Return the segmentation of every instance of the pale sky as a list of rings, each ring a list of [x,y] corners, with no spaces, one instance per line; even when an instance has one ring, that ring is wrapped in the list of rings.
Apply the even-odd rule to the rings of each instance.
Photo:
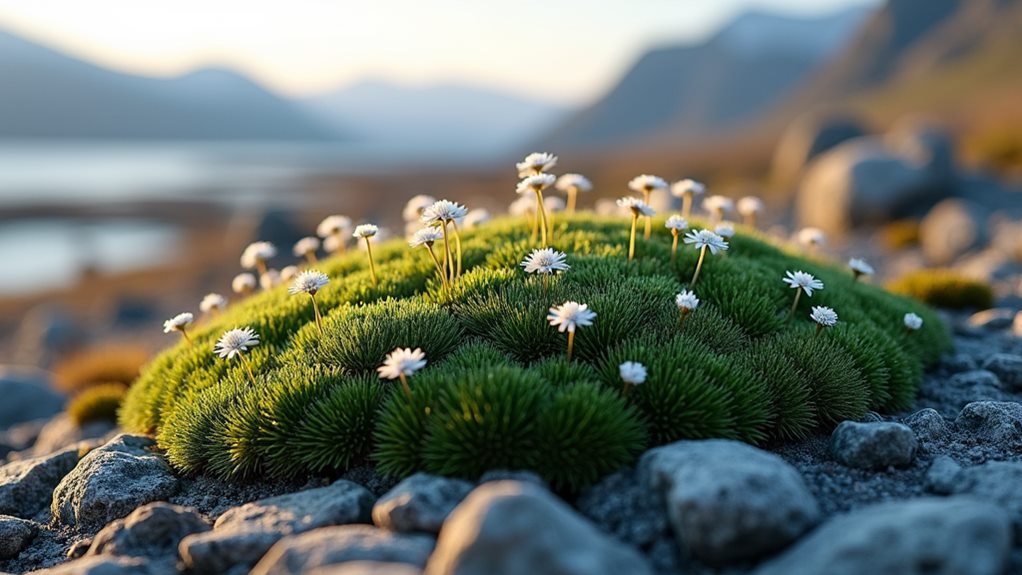
[[[118,70],[153,75],[173,75],[206,65],[226,65],[246,73],[276,91],[293,95],[316,93],[371,77],[412,84],[455,81],[484,85],[566,103],[586,102],[614,81],[648,46],[702,38],[740,11],[756,7],[797,14],[818,14],[870,0],[277,0],[178,0],[171,2],[121,0],[0,0],[0,27]]]

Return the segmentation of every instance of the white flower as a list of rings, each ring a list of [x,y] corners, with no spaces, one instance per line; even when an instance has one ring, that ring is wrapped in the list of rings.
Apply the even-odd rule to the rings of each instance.
[[[676,295],[675,302],[679,309],[687,313],[696,310],[700,303],[700,301],[693,291],[688,290],[684,290]]]
[[[751,216],[756,215],[762,212],[764,208],[764,203],[757,197],[751,196],[747,196],[738,200],[736,207],[738,213],[743,216]]]
[[[330,235],[323,240],[323,248],[328,253],[333,253],[342,249],[346,243],[346,238],[342,235]]]
[[[587,192],[592,190],[592,184],[587,178],[579,174],[571,173],[560,176],[556,181],[555,186],[558,190],[566,192],[573,190],[580,192]]]
[[[446,200],[439,200],[428,207],[423,211],[420,220],[426,224],[432,224],[442,222],[449,222],[462,219],[468,212],[467,208],[460,204]]]
[[[875,272],[874,268],[868,263],[862,259],[852,258],[848,262],[849,268],[857,275],[867,275],[865,276],[873,275]]]
[[[520,177],[524,177],[536,173],[544,172],[556,165],[558,158],[554,154],[534,152],[527,155],[523,161],[515,164]]]
[[[811,319],[821,326],[826,327],[830,327],[834,325],[838,322],[838,314],[831,308],[823,306],[813,306],[810,315]]]
[[[718,214],[723,214],[732,210],[734,206],[733,201],[728,197],[720,195],[713,195],[704,199],[702,205],[707,212]]]
[[[233,292],[243,294],[255,289],[257,285],[257,281],[254,275],[250,273],[241,273],[234,277],[231,284]]]
[[[524,195],[519,197],[509,205],[509,213],[513,216],[524,216],[532,214],[535,212],[535,202],[534,198]]]
[[[293,247],[293,254],[297,257],[304,257],[311,253],[315,253],[319,248],[321,244],[320,240],[315,237],[304,237],[296,242]]]
[[[673,215],[668,218],[666,222],[665,227],[669,229],[673,232],[678,232],[687,229],[688,223],[686,219],[677,215]]]
[[[671,194],[677,197],[683,197],[687,195],[702,195],[705,191],[705,185],[697,181],[690,179],[683,179],[671,185]]]
[[[294,280],[289,290],[289,294],[307,293],[314,296],[318,291],[328,284],[330,280],[326,274],[315,270],[307,270],[299,274]]]
[[[821,290],[825,287],[823,283],[810,274],[800,271],[791,272],[787,270],[786,277],[782,280],[793,289],[802,289],[807,295],[811,297],[814,290]]]
[[[591,325],[597,314],[588,308],[587,304],[581,304],[574,301],[568,301],[561,305],[549,308],[547,319],[551,326],[557,327],[559,332],[566,332],[574,333],[577,327],[587,327]]]
[[[470,211],[466,214],[463,220],[463,224],[466,229],[471,229],[482,225],[490,221],[491,216],[488,210],[479,208]]]
[[[409,241],[409,246],[413,248],[425,245],[432,246],[435,242],[440,241],[443,237],[443,233],[438,227],[430,226],[417,230]]]
[[[634,385],[639,385],[645,383],[647,376],[647,369],[643,364],[631,361],[627,361],[619,365],[619,373],[622,380],[626,383]]]
[[[820,246],[824,245],[826,241],[826,237],[823,231],[818,228],[812,227],[808,227],[800,230],[797,235],[798,242],[804,246]]]
[[[686,234],[683,240],[685,244],[692,245],[695,249],[700,250],[704,248],[708,248],[713,256],[719,252],[728,250],[729,246],[726,240],[715,232],[705,229],[701,229],[696,231],[691,231]]]
[[[200,312],[209,313],[215,310],[217,311],[221,311],[225,309],[227,305],[227,299],[223,296],[217,293],[209,293],[203,297],[199,305]]]
[[[715,233],[724,238],[729,239],[735,235],[735,230],[733,224],[728,222],[724,222],[716,226]]]
[[[235,328],[224,333],[215,345],[214,352],[221,358],[230,360],[239,354],[247,351],[252,347],[259,345],[259,337],[252,328]]]
[[[563,211],[566,207],[566,203],[562,198],[554,196],[555,197],[545,197],[543,202],[545,210],[549,212],[558,212]]]
[[[241,266],[245,269],[253,269],[258,267],[259,263],[264,263],[268,260],[276,256],[277,252],[276,248],[271,242],[259,241],[251,244],[246,247],[240,259]]]
[[[356,227],[352,235],[353,237],[361,239],[370,238],[376,235],[379,231],[378,226],[371,224],[361,224]]]
[[[269,290],[275,287],[281,283],[281,276],[279,271],[274,269],[270,269],[260,275],[259,279],[260,287],[264,290]]]
[[[570,269],[570,265],[566,263],[566,254],[550,248],[544,248],[540,249],[534,249],[520,264],[524,269],[526,273],[533,273],[552,274],[558,272],[566,271]]]
[[[638,192],[649,192],[668,189],[668,184],[664,179],[653,175],[643,174],[634,178],[628,183],[628,187],[632,190]]]
[[[317,234],[322,238],[326,238],[335,235],[345,235],[351,229],[352,223],[351,219],[342,215],[332,215],[325,218],[317,227]]]
[[[652,217],[655,213],[654,209],[642,200],[631,196],[626,196],[617,200],[617,205],[623,208],[628,209],[636,216]]]
[[[905,314],[903,320],[906,328],[913,331],[918,330],[922,327],[923,323],[923,319],[919,315],[910,312]]]
[[[518,184],[515,191],[520,194],[525,194],[531,192],[535,193],[539,192],[553,184],[555,181],[555,177],[549,174],[542,173],[524,177]]]
[[[397,379],[403,376],[412,376],[416,372],[426,366],[427,362],[425,358],[425,353],[417,347],[414,351],[409,348],[397,348],[387,355],[384,362],[377,370],[381,379]]]
[[[403,219],[407,222],[419,220],[424,210],[438,201],[433,197],[428,195],[420,194],[409,199],[404,208],[402,214]]]
[[[280,270],[280,278],[282,282],[288,282],[294,279],[299,273],[299,268],[294,265],[286,266]]]
[[[194,317],[192,313],[187,312],[183,313],[180,313],[164,322],[164,333],[170,333],[174,331],[184,331],[193,321]]]

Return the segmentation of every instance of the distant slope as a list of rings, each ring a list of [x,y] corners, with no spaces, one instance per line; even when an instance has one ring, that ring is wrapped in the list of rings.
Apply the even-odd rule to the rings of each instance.
[[[0,138],[131,139],[262,140],[322,140],[338,138],[339,131],[312,119],[296,105],[271,93],[247,78],[229,70],[205,69],[176,78],[158,79],[119,73],[79,60],[0,30]]]
[[[381,81],[367,81],[307,99],[303,104],[320,117],[351,130],[359,137],[375,143],[404,148],[476,154],[499,153],[521,145],[562,118],[566,111],[559,105],[512,95],[494,90],[459,84],[443,84],[419,87],[403,86]]]
[[[545,147],[560,150],[594,150],[618,147],[653,138],[693,139],[701,135],[720,133],[756,118],[783,98],[847,40],[868,14],[865,7],[855,7],[821,18],[801,19],[753,11],[736,19],[705,43],[661,48],[646,53],[602,99],[572,116],[541,140]]]

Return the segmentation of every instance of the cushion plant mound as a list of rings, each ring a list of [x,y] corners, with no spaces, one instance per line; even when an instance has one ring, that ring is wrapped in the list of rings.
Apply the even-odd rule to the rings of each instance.
[[[155,433],[173,465],[185,472],[206,472],[229,478],[334,473],[368,461],[394,477],[420,471],[472,479],[491,469],[536,470],[559,489],[575,490],[634,460],[643,449],[683,438],[736,438],[752,443],[795,439],[872,410],[895,410],[909,407],[925,366],[950,345],[944,326],[926,305],[853,280],[851,272],[804,256],[741,227],[725,254],[706,257],[695,292],[703,303],[683,321],[673,297],[689,285],[700,253],[683,245],[672,263],[670,235],[659,220],[652,240],[638,239],[635,261],[628,262],[629,218],[558,216],[552,247],[565,252],[572,269],[545,282],[524,273],[519,264],[535,245],[524,220],[502,219],[462,233],[464,273],[452,289],[443,288],[427,251],[396,240],[374,247],[379,284],[372,282],[365,253],[353,250],[322,262],[319,268],[333,280],[315,296],[324,319],[321,336],[308,295],[289,295],[285,287],[255,295],[191,329],[192,346],[184,340],[152,361],[129,391],[119,417],[129,431]],[[593,325],[577,329],[572,361],[566,359],[567,337],[547,323],[548,308],[569,300],[585,303],[598,314]],[[375,370],[395,347],[422,348],[429,364],[409,379],[410,396],[399,383],[379,380]],[[255,382],[240,361],[219,360],[211,351],[219,335],[236,326],[251,326],[262,342],[246,354]],[[780,280],[787,270],[805,270],[824,282],[825,288],[801,300],[791,322],[786,319],[795,292]],[[649,371],[644,385],[625,386],[617,368],[624,361],[641,362]],[[840,316],[839,323],[818,333],[808,314],[813,305],[831,306]],[[902,318],[911,311],[925,319],[921,330],[908,332]]]

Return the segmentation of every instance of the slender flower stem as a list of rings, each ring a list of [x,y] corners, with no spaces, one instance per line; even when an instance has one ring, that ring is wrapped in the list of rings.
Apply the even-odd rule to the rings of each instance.
[[[244,354],[239,351],[238,354],[242,361],[242,363],[246,370],[253,384],[255,385],[256,379],[252,370],[251,365],[248,359]]]
[[[576,187],[572,186],[568,188],[568,194],[566,210],[568,214],[569,213],[573,214],[576,209],[576,199],[578,191]]]
[[[265,262],[261,260],[257,260],[256,262],[257,270],[261,276],[266,273],[267,270]]]
[[[819,324],[817,324],[815,333],[814,334],[814,339],[818,337],[823,329],[823,325]]]
[[[853,283],[856,282],[858,282],[859,279],[861,274],[859,272],[855,271],[853,271]]]
[[[631,225],[629,245],[628,260],[632,261],[634,256],[636,232],[638,215],[633,212]]]
[[[462,271],[462,249],[459,230],[455,220],[451,220],[452,228],[455,240],[456,248],[456,256],[457,264],[455,276],[455,279],[459,279]]]
[[[691,193],[686,193],[683,196],[682,218],[688,219],[690,215],[691,208],[693,199]]]
[[[627,382],[623,382],[623,386],[622,395],[627,398],[630,389],[632,386]]]
[[[412,396],[410,388],[406,377],[404,373],[399,373],[399,379],[407,399],[411,400]]]
[[[570,330],[568,333],[567,354],[567,360],[570,362],[572,358],[573,346],[574,342],[575,332]]]
[[[792,306],[786,319],[786,321],[790,322],[796,310],[797,306],[799,302],[802,291],[797,289],[795,298]]]
[[[756,227],[757,223],[756,215],[754,213],[750,213],[744,217],[743,222],[747,225],[754,228]]]
[[[335,232],[337,233],[333,234],[336,238],[335,243],[337,247],[337,252],[342,253],[346,251],[346,238],[339,232]]]
[[[179,330],[183,337],[187,342],[190,345],[194,345],[193,341],[184,328],[179,329]]]
[[[370,271],[374,286],[378,285],[378,281],[377,277],[373,258],[372,254],[370,238],[366,237],[365,239],[370,267]]]
[[[536,190],[537,202],[537,210],[539,215],[539,219],[541,234],[541,241],[542,247],[547,247],[547,231],[548,227],[547,220],[543,198],[542,190]]]
[[[446,288],[449,287],[447,279],[445,275],[444,270],[439,260],[430,244],[426,244],[425,246],[431,257],[436,267],[441,279],[442,286]]]
[[[443,236],[444,238],[445,260],[445,273],[448,278],[449,282],[453,282],[454,278],[453,276],[454,266],[452,252],[450,246],[448,231],[446,222],[441,222]]]
[[[686,320],[690,312],[689,310],[683,309],[680,314],[681,316],[679,323],[679,333],[683,328]]]
[[[700,251],[700,256],[698,260],[696,269],[689,287],[690,290],[695,286],[701,271],[701,268],[703,264],[707,248],[704,244]]]
[[[542,275],[543,279],[542,281],[543,287],[543,294],[545,298],[547,296],[548,288],[548,278],[549,274],[543,273]]]
[[[318,259],[314,251],[308,251],[305,255],[307,261],[310,266],[314,266],[318,264]]]
[[[314,310],[315,318],[317,327],[321,336],[324,334],[323,330],[320,313],[317,301],[314,293],[310,293]]]
[[[651,237],[651,217],[645,217],[644,239],[649,240]],[[648,189],[644,189],[644,201],[646,204],[650,204],[650,197],[651,191]]]
[[[529,217],[532,229],[531,238],[531,242],[535,242],[537,238],[539,231],[539,220],[538,213],[532,213]]]
[[[672,230],[673,239],[672,244],[672,249],[671,260],[672,264],[675,262],[679,239],[679,234],[677,230]]]

